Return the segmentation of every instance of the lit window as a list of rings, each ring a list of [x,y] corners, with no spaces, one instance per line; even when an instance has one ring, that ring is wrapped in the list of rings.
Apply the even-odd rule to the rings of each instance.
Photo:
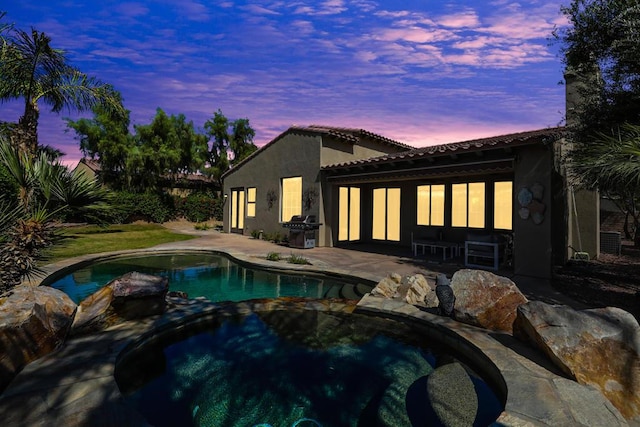
[[[246,216],[249,217],[255,217],[256,213],[256,188],[254,187],[249,187],[251,188],[247,188],[247,193],[246,197],[247,199],[247,203]]]
[[[293,216],[302,214],[302,177],[293,177],[291,178],[282,178],[282,190],[281,221],[283,222],[289,222]]]
[[[502,182],[494,182],[494,228],[499,229],[512,230],[513,204],[513,183],[510,181],[506,181]]]
[[[339,187],[339,222],[338,241],[352,241],[360,239],[360,188],[354,187]]]
[[[481,182],[475,183],[452,184],[452,227],[458,227],[485,228],[485,184]]]
[[[234,189],[231,193],[231,228],[236,229],[244,229],[245,202],[245,191],[241,189]]]
[[[417,187],[417,224],[419,225],[444,226],[444,197],[445,185],[424,185]]]
[[[238,194],[237,190],[233,190],[231,194],[230,214],[231,218],[231,227],[233,228],[237,228],[237,206]]]
[[[400,198],[401,194],[399,188],[379,188],[373,190],[373,217],[372,238],[380,240],[400,241]]]

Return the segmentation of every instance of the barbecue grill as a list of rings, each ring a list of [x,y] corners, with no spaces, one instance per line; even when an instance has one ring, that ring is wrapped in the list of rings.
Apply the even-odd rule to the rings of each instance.
[[[315,247],[315,230],[319,229],[320,224],[316,222],[316,215],[294,215],[289,222],[282,223],[283,227],[289,229],[289,246],[302,249],[313,248]]]

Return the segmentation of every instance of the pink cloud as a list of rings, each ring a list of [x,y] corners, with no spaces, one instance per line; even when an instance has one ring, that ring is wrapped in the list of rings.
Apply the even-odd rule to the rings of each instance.
[[[476,11],[469,10],[464,12],[456,14],[442,16],[437,18],[437,22],[441,25],[447,27],[459,29],[462,28],[471,28],[476,27],[480,25],[480,21]]]
[[[407,28],[401,28],[385,29],[374,35],[375,39],[383,41],[391,41],[393,42],[402,41],[418,43],[430,43],[440,41],[449,40],[456,37],[454,34],[446,30],[421,28],[419,27],[411,27]]]

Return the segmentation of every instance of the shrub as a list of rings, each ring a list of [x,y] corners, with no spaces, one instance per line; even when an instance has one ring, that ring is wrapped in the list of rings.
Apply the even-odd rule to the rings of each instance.
[[[261,230],[255,230],[255,229],[251,231],[251,237],[255,239],[260,239],[263,233],[263,231]]]
[[[211,219],[222,220],[223,207],[221,199],[205,193],[193,193],[184,198],[179,199],[176,204],[178,206],[177,210],[178,214],[184,217],[191,222],[203,222]]]
[[[280,261],[282,258],[280,254],[276,252],[269,252],[266,257],[267,260],[272,261]]]
[[[194,229],[204,231],[208,230],[213,227],[205,223],[194,224]]]
[[[283,233],[276,231],[274,232],[263,232],[263,240],[270,241],[270,242],[279,243],[284,242],[286,241],[286,237]]]
[[[291,254],[287,260],[288,263],[295,264],[307,265],[311,265],[311,263],[305,258],[301,256],[295,254]]]
[[[142,219],[150,222],[161,223],[170,220],[175,216],[175,210],[173,200],[166,195],[154,193],[134,193],[123,191],[115,192],[113,202],[115,209],[112,222],[117,223],[126,223]]]

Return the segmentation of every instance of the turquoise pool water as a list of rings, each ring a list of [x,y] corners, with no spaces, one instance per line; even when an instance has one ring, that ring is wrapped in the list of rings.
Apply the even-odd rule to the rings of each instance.
[[[502,403],[482,379],[441,345],[406,324],[376,317],[345,313],[302,310],[255,313],[245,317],[211,321],[207,324],[192,325],[143,344],[130,353],[126,353],[116,365],[115,377],[126,403],[143,415],[151,425],[159,426],[274,427],[333,426],[487,426],[494,422],[503,409]]]
[[[85,267],[79,268],[50,283],[43,283],[66,292],[72,300],[78,303],[114,279],[130,271],[134,271],[168,277],[170,291],[185,291],[191,299],[201,296],[213,301],[239,301],[257,298],[273,298],[285,296],[358,299],[371,290],[371,286],[364,283],[351,283],[333,278],[309,275],[286,274],[243,266],[234,262],[223,254],[163,254],[159,255],[145,255],[99,261]]]

